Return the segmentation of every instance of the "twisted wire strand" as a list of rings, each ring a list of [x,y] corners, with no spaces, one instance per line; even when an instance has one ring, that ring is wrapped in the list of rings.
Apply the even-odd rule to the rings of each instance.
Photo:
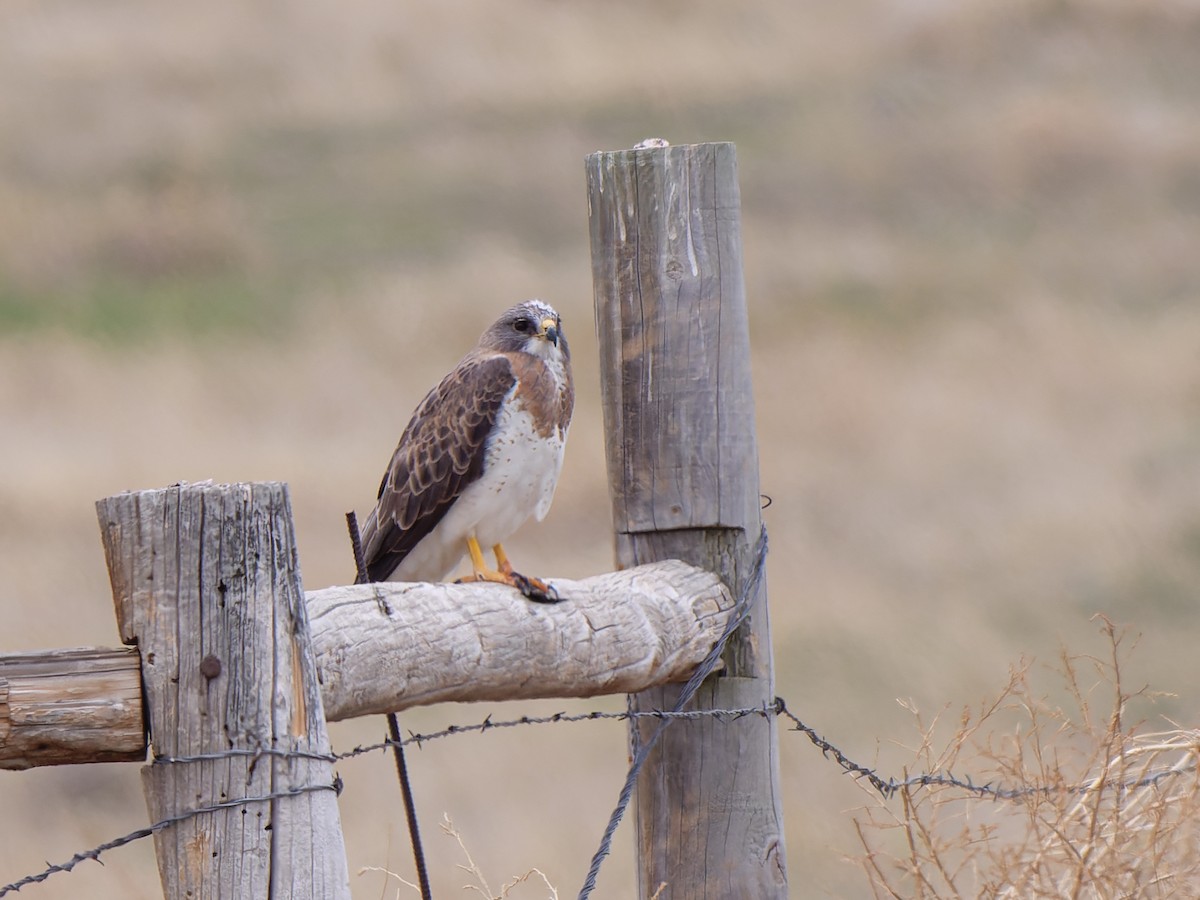
[[[763,526],[755,545],[753,568],[743,587],[724,631],[708,655],[697,668],[680,693],[671,712],[678,713],[693,697],[703,681],[715,670],[725,646],[731,636],[745,620],[763,577],[767,550],[767,532]],[[659,722],[647,741],[639,746],[627,773],[626,778],[590,866],[578,896],[580,900],[586,900],[594,890],[601,866],[611,850],[612,839],[631,800],[636,780],[650,753],[665,730],[675,719],[667,718]]]

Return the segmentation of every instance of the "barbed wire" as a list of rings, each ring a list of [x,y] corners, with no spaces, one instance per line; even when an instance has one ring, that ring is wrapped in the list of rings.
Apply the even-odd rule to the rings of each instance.
[[[792,723],[791,731],[804,733],[826,758],[831,758],[847,773],[867,781],[885,799],[890,799],[902,789],[913,787],[954,787],[981,798],[997,800],[1017,800],[1036,795],[1051,796],[1057,794],[1077,795],[1095,791],[1095,782],[1087,781],[1078,784],[1024,785],[1017,787],[998,787],[989,782],[977,785],[970,776],[959,778],[950,773],[924,773],[900,779],[882,777],[874,770],[855,762],[788,710],[783,698],[776,697],[774,711]],[[1107,785],[1123,792],[1158,786],[1164,780],[1199,771],[1196,763],[1183,766],[1172,766],[1139,778]]]
[[[708,719],[733,722],[750,716],[775,717],[791,724],[787,732],[804,734],[825,758],[832,759],[846,774],[865,781],[887,801],[904,789],[918,787],[954,788],[980,799],[1015,801],[1034,795],[1083,794],[1096,790],[1094,781],[1069,784],[998,786],[990,782],[978,784],[970,776],[958,777],[949,772],[931,772],[901,778],[885,777],[876,770],[855,761],[790,711],[782,697],[750,707],[696,710],[596,711],[574,714],[562,712],[544,716],[525,716],[495,721],[490,715],[477,724],[453,724],[437,731],[422,733],[409,732],[402,745],[420,745],[453,736],[525,726],[608,720],[613,721],[658,720],[663,728],[672,721]],[[251,797],[230,799],[178,813],[77,854],[64,863],[51,864],[41,871],[0,887],[0,898],[62,872],[70,872],[81,862],[100,859],[101,854],[150,836],[166,828],[206,814],[255,803],[286,799],[317,791],[331,790],[340,795],[344,783],[339,775],[330,781]],[[323,761],[331,764],[391,748],[395,742],[389,739],[335,753],[272,748],[252,749],[234,748],[214,753],[154,758],[151,765],[183,765],[234,758],[277,757]],[[1157,787],[1168,779],[1199,771],[1195,763],[1184,766],[1168,767],[1128,781],[1106,784],[1106,788],[1127,791]]]
[[[453,736],[528,725],[539,725],[604,720],[654,719],[658,720],[715,718],[719,720],[735,720],[751,715],[769,717],[777,714],[776,704],[763,704],[758,706],[726,709],[669,711],[665,710],[626,711],[617,712],[596,711],[574,714],[561,712],[543,716],[523,716],[506,720],[493,720],[490,715],[481,722],[463,725],[451,725],[441,730],[423,733],[411,732],[401,742],[405,746],[422,744]],[[384,751],[394,746],[395,742],[389,738],[371,744],[359,745],[349,750],[333,753],[272,748],[245,749],[235,748],[210,753],[180,756],[155,756],[153,762],[163,764],[183,764],[222,760],[237,757],[261,758],[271,756],[285,758],[308,759],[333,763],[375,752]]]
[[[525,716],[504,720],[493,720],[491,716],[472,724],[454,724],[434,732],[408,734],[403,745],[419,745],[453,736],[515,727],[605,720],[624,721],[653,718],[661,721],[711,719],[732,722],[749,716],[778,717],[790,723],[789,732],[804,734],[826,757],[834,760],[845,773],[867,781],[884,799],[890,799],[901,789],[913,787],[954,787],[980,798],[1015,801],[1035,794],[1081,794],[1095,789],[1092,782],[1069,785],[1024,785],[1017,787],[999,787],[990,783],[976,784],[969,776],[960,778],[950,773],[925,773],[900,779],[883,777],[873,768],[857,763],[789,710],[782,697],[771,702],[749,707],[697,710],[597,711],[575,714],[562,712],[544,716]],[[315,791],[332,790],[340,794],[343,780],[336,776],[333,781],[252,797],[232,799],[185,811],[78,853],[64,863],[48,865],[44,870],[0,887],[0,898],[61,872],[68,872],[86,860],[99,860],[101,854],[150,836],[168,827],[202,815],[247,804],[288,798]],[[333,763],[389,749],[394,742],[388,739],[367,745],[360,745],[346,751],[328,754],[299,750],[235,748],[213,753],[171,757],[154,757],[153,765],[200,763],[238,757],[277,757],[316,760]],[[1108,787],[1128,791],[1160,786],[1163,781],[1198,771],[1196,764],[1169,768]]]
[[[42,882],[54,874],[71,871],[80,863],[90,859],[99,862],[100,854],[150,836],[172,825],[178,824],[201,815],[238,807],[253,803],[270,801],[298,796],[318,791],[331,790],[340,795],[342,788],[341,779],[336,777],[329,783],[314,784],[258,796],[230,799],[183,812],[160,820],[152,824],[101,844],[89,850],[78,853],[65,863],[49,865],[39,873],[26,876],[15,882],[0,887],[0,897],[16,892],[29,885]]]
[[[771,716],[776,714],[776,706],[764,704],[760,706],[716,710],[680,711],[653,710],[616,712],[598,711],[576,714],[561,712],[543,716],[524,716],[498,721],[489,716],[480,722],[466,725],[453,724],[438,731],[423,733],[410,732],[401,744],[415,746],[453,736],[521,726],[611,720],[655,719],[659,720],[712,718],[733,721],[750,715]],[[209,813],[241,805],[290,797],[313,791],[331,789],[340,795],[342,788],[340,775],[329,784],[318,784],[261,796],[227,800],[180,813],[78,853],[64,863],[48,865],[44,870],[0,887],[0,898],[29,885],[42,882],[54,874],[71,871],[80,863],[90,859],[98,861],[101,854],[150,836],[172,825]],[[260,759],[266,757],[313,760],[333,763],[389,749],[396,743],[389,738],[372,744],[357,746],[347,751],[331,753],[273,748],[234,748],[210,753],[174,756],[154,756],[152,765],[183,765],[237,758]]]

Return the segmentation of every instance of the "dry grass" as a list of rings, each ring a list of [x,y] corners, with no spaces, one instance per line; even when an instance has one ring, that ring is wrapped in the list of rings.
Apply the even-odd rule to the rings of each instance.
[[[533,867],[522,874],[513,876],[500,887],[499,892],[493,891],[484,874],[466,846],[464,839],[449,817],[445,815],[439,825],[441,832],[456,842],[466,862],[458,864],[458,868],[470,876],[472,880],[461,887],[462,891],[478,893],[485,900],[506,900],[514,895],[514,889],[535,879],[539,879],[548,892],[545,896],[550,900],[558,900],[558,892],[540,869]],[[358,871],[360,875],[367,873],[383,873],[391,880],[395,880],[419,897],[420,886],[385,868],[369,866]],[[399,888],[396,894],[397,900],[401,897]]]
[[[779,694],[839,746],[892,772],[911,758],[889,740],[911,725],[897,695],[926,710],[983,697],[1015,658],[1053,658],[1060,641],[1078,647],[1098,611],[1143,633],[1136,679],[1179,691],[1146,713],[1190,726],[1200,718],[1197,595],[1200,591],[1200,296],[1198,132],[1200,11],[1192,0],[984,0],[968,4],[855,0],[836,4],[625,2],[584,6],[535,0],[330,4],[299,0],[285,9],[220,0],[201,5],[12,1],[0,10],[0,651],[116,642],[91,501],[117,491],[189,480],[285,479],[292,489],[305,582],[315,588],[349,578],[342,514],[365,509],[406,415],[502,305],[541,294],[563,311],[578,363],[579,404],[558,501],[545,528],[527,528],[510,549],[549,576],[580,577],[612,565],[591,313],[582,156],[646,138],[736,141],[740,159],[763,489],[775,499],[767,514]],[[463,738],[423,749],[411,762],[424,821],[446,811],[463,827],[482,872],[511,871],[511,860],[535,860],[563,891],[582,879],[626,766],[622,730],[598,725]],[[146,817],[134,766],[30,772],[0,779],[0,882],[141,825]],[[810,748],[785,740],[781,749],[789,863],[810,896],[866,897],[862,871],[842,861],[858,846],[848,809],[862,797]],[[341,805],[352,870],[371,864],[405,872],[402,817],[386,758],[348,761]],[[33,898],[158,896],[149,843],[29,892]],[[632,880],[630,841],[619,835],[599,893],[621,897]],[[403,724],[421,731],[506,710],[416,710]],[[431,849],[437,893],[458,891],[455,848]],[[338,748],[380,738],[380,722],[334,725]],[[591,705],[534,704],[531,715]]]
[[[1110,652],[1107,658],[1061,654],[1059,670],[1063,684],[1051,696],[1043,692],[1029,663],[1014,668],[1005,689],[977,713],[964,709],[952,738],[939,742],[937,723],[927,723],[912,709],[922,739],[912,759],[912,772],[971,774],[974,781],[1017,794],[1009,798],[981,799],[955,786],[903,786],[896,799],[867,808],[854,818],[866,854],[861,861],[877,897],[1106,898],[1195,896],[1200,888],[1200,733],[1194,729],[1148,730],[1144,722],[1130,720],[1131,705],[1148,697],[1146,689],[1130,690],[1121,673],[1128,662],[1127,634],[1105,619],[1103,625]]]

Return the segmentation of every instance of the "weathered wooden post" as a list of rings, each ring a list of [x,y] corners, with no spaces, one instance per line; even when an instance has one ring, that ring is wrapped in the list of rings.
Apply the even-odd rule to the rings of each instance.
[[[348,874],[330,762],[304,755],[330,753],[301,585],[288,494],[282,484],[202,484],[118,495],[99,502],[97,506],[122,639],[139,647],[151,742],[158,761],[142,770],[151,821],[160,821],[206,807],[220,807],[175,823],[155,833],[158,862],[166,898],[349,898]]]
[[[740,204],[734,145],[726,143],[668,147],[655,145],[588,156],[587,169],[596,320],[600,347],[607,458],[618,564],[623,567],[675,557],[721,574],[737,598],[750,577],[761,527],[758,467],[741,251]],[[787,894],[775,722],[771,716],[747,716],[740,719],[679,721],[666,730],[637,781],[636,810],[640,895],[647,898],[665,881],[670,898],[784,898]],[[772,703],[774,692],[765,584],[760,582],[748,620],[735,632],[723,656],[724,671],[707,679],[693,701],[692,709],[740,708]],[[671,709],[681,688],[673,684],[629,696],[634,710]],[[657,724],[638,719],[630,730],[635,747]]]

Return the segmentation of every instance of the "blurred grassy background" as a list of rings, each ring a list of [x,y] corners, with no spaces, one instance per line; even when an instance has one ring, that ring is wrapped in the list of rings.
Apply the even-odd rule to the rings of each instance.
[[[91,502],[110,493],[189,479],[289,481],[308,588],[350,580],[342,513],[369,509],[378,477],[413,406],[503,306],[529,296],[544,296],[562,311],[575,353],[580,401],[558,500],[546,526],[527,528],[510,549],[535,572],[576,578],[611,566],[591,299],[582,157],[659,135],[675,143],[728,139],[738,144],[762,461],[779,688],[791,709],[854,757],[894,768],[917,737],[898,697],[928,713],[979,703],[1023,652],[1052,662],[1060,640],[1080,652],[1105,646],[1090,616],[1102,610],[1144,634],[1126,678],[1178,693],[1132,711],[1152,722],[1198,720],[1200,541],[1200,6],[1192,0],[981,0],[971,3],[852,0],[837,4],[418,2],[176,4],[13,0],[0,9],[0,543],[0,651],[117,642]],[[436,889],[459,887],[457,847],[433,826],[446,811],[493,882],[538,865],[566,897],[578,888],[627,765],[623,729],[598,723],[455,738],[412,755]],[[0,884],[145,823],[135,765],[43,770],[0,776]],[[780,735],[794,896],[867,897],[848,810],[868,799],[798,735]],[[342,810],[351,864],[409,869],[400,803],[386,756],[347,762]],[[149,841],[22,893],[34,897],[160,897]],[[510,714],[512,709],[444,707],[403,716],[414,731]],[[604,898],[630,894],[629,826],[600,882]],[[380,737],[382,720],[334,726],[337,748]],[[358,896],[384,896],[380,875],[353,879]],[[594,708],[591,703],[526,705],[521,711]]]

